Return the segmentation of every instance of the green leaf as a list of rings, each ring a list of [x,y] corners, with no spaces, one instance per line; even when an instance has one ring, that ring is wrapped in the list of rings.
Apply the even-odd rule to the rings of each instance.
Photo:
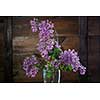
[[[65,70],[69,71],[72,71],[72,67],[73,66],[69,65],[65,67],[68,69]]]
[[[60,68],[62,70],[64,70],[64,65],[61,65]]]
[[[52,60],[54,60],[55,59],[55,55],[54,54],[51,56]]]
[[[41,66],[38,64],[34,65],[38,68]]]
[[[65,67],[64,65],[64,71],[68,70],[67,69],[66,65]]]
[[[61,51],[57,48],[55,48],[54,51],[54,57],[57,58],[59,56],[60,52]]]
[[[51,78],[52,77],[52,73],[53,72],[49,71],[47,73],[47,78]]]
[[[50,55],[53,60],[57,58],[58,58],[58,57],[60,53],[61,52],[59,48],[55,48],[50,52],[49,53],[49,57]]]

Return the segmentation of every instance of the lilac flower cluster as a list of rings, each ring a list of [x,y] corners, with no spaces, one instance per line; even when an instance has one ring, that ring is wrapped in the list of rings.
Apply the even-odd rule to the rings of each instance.
[[[48,20],[44,21],[41,21],[41,23],[39,23],[39,26],[38,24],[40,33],[39,36],[40,38],[45,38],[46,35],[49,39],[50,38],[54,36],[53,31],[54,33],[54,29],[52,28],[54,28],[54,24]],[[41,36],[42,36],[43,37],[41,37]]]
[[[77,52],[74,51],[76,50],[72,50],[68,49],[70,50],[65,50],[65,51],[61,53],[59,57],[63,65],[64,64],[66,66],[71,65],[74,72],[78,71],[79,70],[81,75],[84,75],[86,71],[86,67],[82,66],[79,60],[79,58]]]
[[[48,20],[44,21],[41,21],[41,23],[39,23],[38,27],[39,25],[39,38],[38,49],[44,59],[45,58],[47,60],[51,59],[50,58],[48,55],[48,52],[52,50],[54,47],[55,40],[54,39],[54,28],[53,30],[54,26],[53,23]]]
[[[38,64],[38,62],[35,56],[33,55],[30,57],[28,57],[24,59],[23,64],[23,68],[26,73],[26,76],[31,77],[35,77],[38,71],[38,67],[37,69],[36,64]]]

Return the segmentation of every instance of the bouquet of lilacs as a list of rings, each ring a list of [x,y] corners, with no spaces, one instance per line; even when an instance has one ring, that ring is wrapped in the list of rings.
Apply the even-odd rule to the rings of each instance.
[[[75,72],[80,71],[78,72],[82,75],[84,75],[86,71],[86,67],[82,66],[82,63],[81,65],[79,57],[77,53],[73,48],[73,50],[67,49],[69,50],[63,50],[61,46],[58,42],[55,37],[56,37],[56,32],[54,26],[54,24],[50,21],[49,20],[39,21],[38,19],[34,18],[34,19],[30,21],[32,32],[35,32],[39,34],[39,41],[37,45],[37,49],[39,53],[39,56],[36,56],[35,54],[30,57],[26,57],[23,62],[23,68],[26,73],[27,76],[30,77],[35,77],[38,72],[39,71],[45,69],[47,74],[48,79],[49,78],[52,77],[53,72],[56,70],[72,71]]]

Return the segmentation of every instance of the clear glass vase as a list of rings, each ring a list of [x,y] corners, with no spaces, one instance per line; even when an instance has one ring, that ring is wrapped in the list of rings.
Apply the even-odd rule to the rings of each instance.
[[[47,70],[45,69],[43,69],[43,82],[46,83],[60,83],[60,78],[61,74],[60,70],[55,70],[53,73],[52,71],[52,75],[49,79],[47,76]]]

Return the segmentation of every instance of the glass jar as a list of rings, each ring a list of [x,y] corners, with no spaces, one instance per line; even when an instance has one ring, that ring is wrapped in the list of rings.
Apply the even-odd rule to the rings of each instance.
[[[47,75],[48,71],[45,69],[43,69],[43,82],[46,83],[60,83],[60,78],[61,74],[60,70],[55,70],[53,71],[51,76],[49,78]]]

